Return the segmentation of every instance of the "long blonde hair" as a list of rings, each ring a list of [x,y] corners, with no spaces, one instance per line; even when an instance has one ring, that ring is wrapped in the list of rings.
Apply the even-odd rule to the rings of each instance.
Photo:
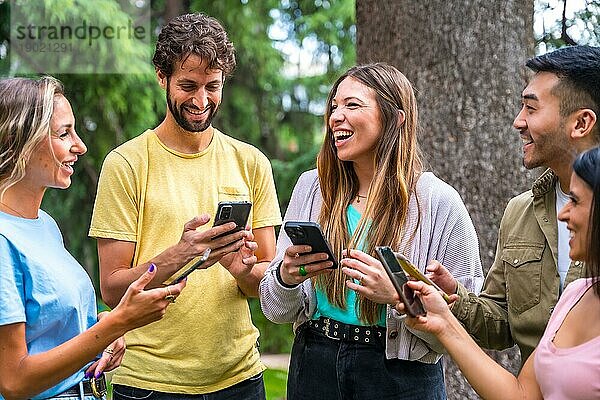
[[[54,96],[64,94],[64,89],[62,83],[53,77],[46,76],[38,79],[18,78],[12,78],[0,80],[0,202],[8,188],[21,180],[25,175],[26,165],[37,145],[43,140],[50,135],[50,123],[54,108]]]
[[[317,161],[317,166],[323,202],[318,221],[324,229],[338,258],[343,248],[354,248],[359,242],[364,244],[366,253],[374,254],[374,246],[387,245],[397,248],[406,234],[404,226],[407,218],[409,199],[423,168],[416,138],[418,127],[418,111],[413,87],[406,77],[393,66],[383,63],[354,66],[336,81],[329,93],[325,115],[326,134]],[[338,160],[333,134],[329,126],[329,119],[332,112],[330,107],[339,85],[346,77],[352,77],[375,91],[377,104],[380,109],[382,130],[380,139],[375,149],[375,173],[369,189],[366,208],[352,237],[349,235],[347,223],[347,208],[358,194],[359,184],[352,162]],[[329,302],[341,308],[346,309],[346,291],[345,282],[348,278],[339,270],[314,278],[314,283],[326,293]],[[374,324],[380,319],[382,306],[358,295],[357,302],[358,315],[361,321]],[[401,109],[405,115],[404,121],[398,117]]]

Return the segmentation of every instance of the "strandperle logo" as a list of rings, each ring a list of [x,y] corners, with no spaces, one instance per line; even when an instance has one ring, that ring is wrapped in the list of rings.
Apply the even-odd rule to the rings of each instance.
[[[68,73],[142,73],[151,72],[151,55],[150,0],[15,0],[11,2],[10,53],[11,70],[15,73],[45,73],[49,74]]]
[[[30,24],[26,26],[20,25],[16,26],[16,40],[34,40],[42,42],[46,40],[53,41],[61,40],[60,41],[76,39],[81,40],[85,40],[90,47],[95,40],[129,39],[144,40],[148,33],[144,26],[134,26],[133,21],[129,19],[126,26],[118,26],[106,25],[102,27],[88,24],[88,21],[84,19],[80,26],[54,26],[36,25]]]

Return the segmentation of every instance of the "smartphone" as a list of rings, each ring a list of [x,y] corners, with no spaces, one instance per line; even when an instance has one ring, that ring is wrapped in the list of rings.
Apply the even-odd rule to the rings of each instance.
[[[423,282],[434,287],[434,288],[440,292],[445,301],[449,304],[451,303],[449,296],[436,284],[430,279],[426,276],[404,256],[400,253],[396,252],[394,254],[399,263],[402,268],[407,274],[415,279]]]
[[[236,227],[232,230],[228,231],[220,235],[213,237],[213,240],[230,234],[245,229],[252,205],[252,203],[248,201],[224,201],[218,203],[218,206],[214,221],[213,227],[225,224],[231,222],[236,222]]]
[[[324,253],[328,254],[328,260],[333,262],[331,269],[338,268],[338,264],[330,245],[324,235],[319,224],[313,222],[303,221],[287,221],[284,225],[284,230],[294,245],[309,245],[312,249],[311,253]]]
[[[413,290],[406,285],[408,278],[400,265],[392,249],[388,246],[380,246],[375,248],[376,253],[383,265],[386,272],[393,284],[405,307],[406,312],[409,316],[414,317],[421,315],[426,315],[426,311],[423,306],[419,298],[415,295]]]
[[[198,260],[190,267],[177,277],[171,282],[168,284],[171,285],[176,284],[180,282],[184,279],[192,272],[201,266],[208,258],[211,252],[211,248],[207,248],[200,258],[199,260]]]

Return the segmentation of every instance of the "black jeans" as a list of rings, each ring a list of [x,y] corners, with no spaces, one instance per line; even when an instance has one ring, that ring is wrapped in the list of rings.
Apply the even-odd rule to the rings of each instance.
[[[156,400],[237,400],[241,399],[256,400],[265,400],[266,398],[262,373],[237,384],[219,391],[205,394],[191,395],[187,394],[167,393],[143,389],[127,386],[117,384],[113,385],[113,400],[139,400],[143,399]]]
[[[334,340],[321,335],[311,330],[304,324],[297,331],[292,350],[288,379],[287,400],[321,399],[334,400],[366,400],[405,399],[438,400],[446,399],[442,363],[432,364],[395,359],[385,359],[385,337],[372,344],[363,344],[354,342]]]

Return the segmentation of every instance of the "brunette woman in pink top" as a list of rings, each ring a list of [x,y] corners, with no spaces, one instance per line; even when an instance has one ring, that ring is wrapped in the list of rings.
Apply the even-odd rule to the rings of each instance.
[[[440,294],[431,287],[419,282],[409,282],[410,286],[419,294],[427,310],[427,316],[406,319],[410,327],[435,334],[451,355],[478,394],[485,399],[575,399],[579,400],[600,399],[600,267],[600,146],[579,155],[574,163],[570,186],[569,201],[558,214],[558,218],[566,223],[570,233],[570,259],[585,261],[587,278],[576,280],[566,288],[554,310],[540,343],[525,363],[517,378],[497,364],[481,350],[452,314]]]

